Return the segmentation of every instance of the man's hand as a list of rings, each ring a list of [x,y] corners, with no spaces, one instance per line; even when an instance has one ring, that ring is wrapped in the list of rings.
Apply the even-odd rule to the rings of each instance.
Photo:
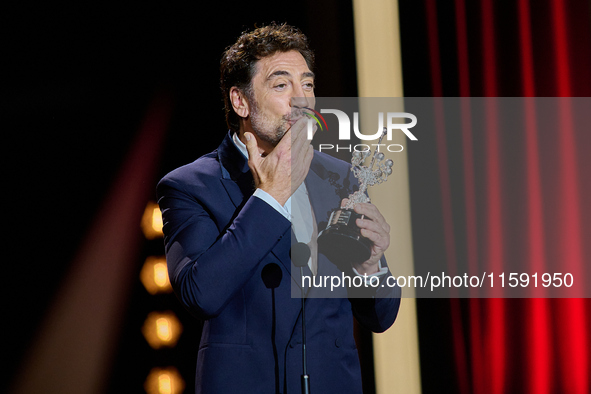
[[[313,155],[313,148],[307,138],[307,119],[303,116],[287,131],[281,140],[267,156],[261,158],[256,139],[252,133],[245,132],[246,145],[249,155],[249,164],[256,186],[271,195],[279,204],[284,205],[288,199],[302,183],[307,175]]]
[[[355,265],[354,268],[361,274],[372,274],[379,271],[379,261],[390,244],[390,226],[374,204],[368,203],[357,203],[354,207],[354,211],[365,216],[366,218],[356,220],[357,225],[361,231],[361,235],[371,240],[373,244],[370,258],[365,262]],[[342,206],[346,205],[347,199],[343,199],[341,205]]]

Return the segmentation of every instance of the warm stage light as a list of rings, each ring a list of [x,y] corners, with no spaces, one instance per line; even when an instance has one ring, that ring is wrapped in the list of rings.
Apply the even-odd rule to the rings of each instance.
[[[176,394],[181,393],[184,389],[185,383],[177,369],[173,367],[166,368],[153,368],[150,372],[144,384],[145,391],[149,394]]]
[[[150,201],[147,205],[143,215],[141,223],[141,227],[143,231],[146,238],[150,239],[154,239],[162,236],[163,234],[162,230],[163,224],[162,216],[158,204]]]
[[[182,331],[182,325],[176,316],[171,312],[151,312],[146,319],[142,328],[142,332],[146,340],[152,348],[157,349],[164,347],[172,347],[176,345]]]
[[[164,256],[159,257],[151,256],[146,259],[146,260],[140,272],[140,280],[148,292],[153,295],[160,293],[170,293],[172,290],[168,275],[166,260]]]

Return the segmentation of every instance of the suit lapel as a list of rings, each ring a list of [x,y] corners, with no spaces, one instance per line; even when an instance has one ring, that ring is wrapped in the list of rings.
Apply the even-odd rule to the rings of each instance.
[[[221,165],[222,177],[220,180],[236,209],[240,207],[253,193],[255,189],[252,175],[248,166],[248,161],[235,145],[229,132],[221,144],[218,148],[218,157]],[[299,271],[292,263],[289,254],[291,243],[295,238],[292,230],[291,233],[291,238],[284,236],[271,252],[273,253],[291,275],[293,280],[299,285],[301,282]],[[308,267],[304,267],[309,271],[311,272]]]
[[[222,175],[221,182],[235,207],[239,207],[245,200],[251,196],[254,191],[254,185],[252,175],[248,166],[247,160],[234,144],[231,136],[231,132],[228,133],[218,148],[218,157],[221,165]]]
[[[311,169],[306,179],[306,185],[313,210],[315,215],[319,233],[325,228],[329,217],[332,210],[339,207],[343,194],[349,194],[349,172],[342,174],[331,173],[324,165],[325,161],[320,155],[315,155],[315,160],[312,162]],[[341,276],[342,272],[322,254],[318,254],[318,270],[317,274],[320,278],[336,276]],[[346,292],[326,293],[328,289],[322,286],[309,289],[308,296],[321,297],[347,297]]]
[[[221,181],[232,202],[236,208],[240,206],[244,201],[244,200],[254,193],[254,189],[252,185],[253,181],[252,175],[249,172],[244,174],[237,180],[227,179],[222,178]]]
[[[318,228],[318,232],[322,231],[325,227],[323,222],[328,220],[331,210],[339,207],[340,202],[340,198],[335,191],[335,187],[329,181],[330,174],[322,164],[317,160],[315,155],[315,159],[312,163],[311,168],[305,181],[306,186],[315,217]]]

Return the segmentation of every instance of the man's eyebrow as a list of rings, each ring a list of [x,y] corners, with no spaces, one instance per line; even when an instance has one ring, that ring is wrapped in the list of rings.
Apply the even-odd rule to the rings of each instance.
[[[269,75],[270,76],[266,79],[268,80],[281,76],[291,76],[291,75],[288,71],[282,70],[278,70]],[[301,74],[302,78],[315,78],[315,74],[313,72],[309,71]]]
[[[272,79],[276,77],[283,76],[290,76],[291,74],[287,71],[282,70],[278,70],[269,75],[267,79],[268,80]]]

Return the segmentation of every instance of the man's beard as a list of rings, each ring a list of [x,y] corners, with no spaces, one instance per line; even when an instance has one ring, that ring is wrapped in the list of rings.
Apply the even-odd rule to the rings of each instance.
[[[252,108],[250,116],[251,118],[251,126],[259,138],[273,146],[276,146],[290,128],[290,115],[283,115],[281,119],[275,120],[271,119],[263,114],[259,110],[256,102],[253,100]]]

